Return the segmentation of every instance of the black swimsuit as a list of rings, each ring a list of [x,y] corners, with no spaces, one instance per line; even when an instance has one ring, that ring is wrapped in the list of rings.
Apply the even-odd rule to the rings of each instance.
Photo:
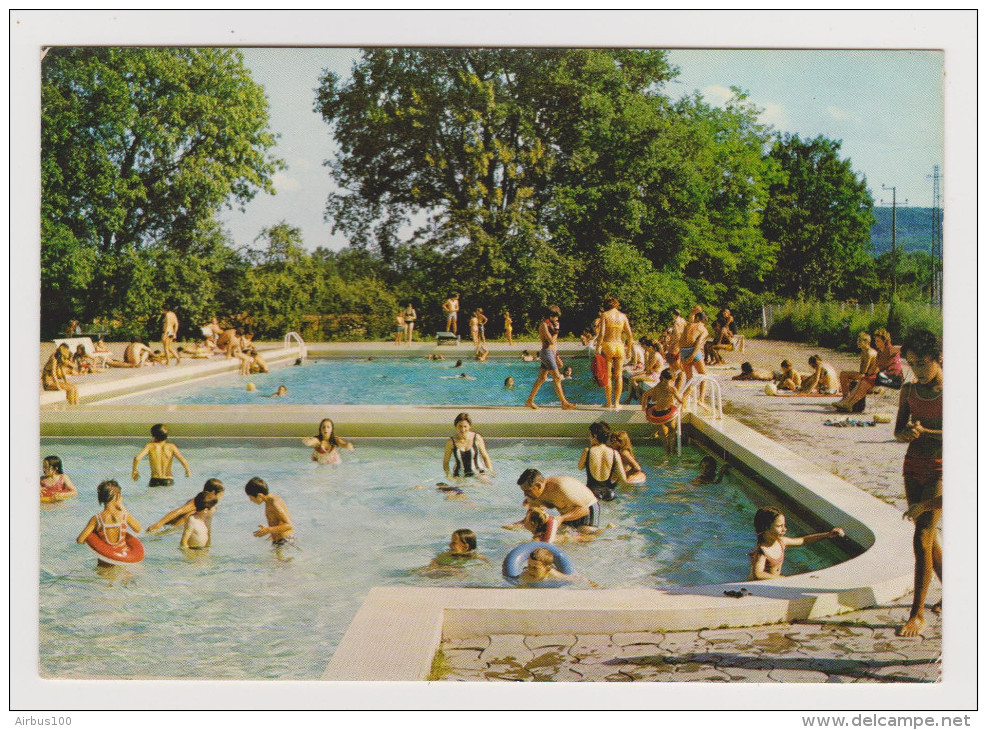
[[[480,457],[475,433],[474,435],[472,446],[464,450],[459,449],[454,439],[450,438],[453,448],[453,455],[455,459],[455,468],[452,476],[464,476],[468,477],[474,475],[474,464],[477,472],[481,473],[484,471],[480,466]]]
[[[616,474],[617,459],[620,458],[616,451],[611,450],[614,455],[614,459],[612,463],[610,473],[606,480],[598,480],[591,474],[589,453],[587,453],[585,466],[586,474],[587,486],[599,500],[605,501],[609,501],[614,499],[616,495],[617,479]]]

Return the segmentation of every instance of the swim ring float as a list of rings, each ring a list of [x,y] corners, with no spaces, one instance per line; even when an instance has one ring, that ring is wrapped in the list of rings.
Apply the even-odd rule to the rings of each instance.
[[[673,405],[671,408],[663,412],[659,411],[656,406],[651,406],[645,411],[645,416],[648,421],[654,424],[663,424],[671,422],[678,414],[679,410],[678,405]]]
[[[520,576],[531,553],[538,548],[546,548],[554,555],[554,566],[559,572],[569,575],[574,573],[574,568],[572,562],[564,552],[554,544],[538,541],[531,541],[517,546],[510,551],[505,558],[502,565],[502,572],[505,579],[513,584],[517,584]],[[539,587],[562,587],[568,585],[568,583],[557,581],[544,581],[531,585]]]
[[[128,532],[120,543],[112,545],[94,532],[86,538],[86,544],[105,562],[117,565],[127,565],[141,562],[145,555],[144,546],[136,536]]]

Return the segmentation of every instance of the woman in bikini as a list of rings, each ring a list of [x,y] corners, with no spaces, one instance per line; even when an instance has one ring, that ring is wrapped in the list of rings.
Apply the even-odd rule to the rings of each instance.
[[[464,412],[457,415],[453,422],[457,433],[448,439],[445,446],[443,461],[443,468],[447,477],[469,477],[492,469],[492,463],[485,446],[482,436],[472,430],[472,423],[468,414]],[[454,459],[454,468],[450,473],[450,465]]]
[[[313,448],[312,460],[322,464],[337,464],[341,462],[339,451],[344,448],[352,451],[354,448],[353,444],[336,435],[333,421],[329,418],[325,418],[320,423],[317,437],[306,437],[302,439],[304,444]]]

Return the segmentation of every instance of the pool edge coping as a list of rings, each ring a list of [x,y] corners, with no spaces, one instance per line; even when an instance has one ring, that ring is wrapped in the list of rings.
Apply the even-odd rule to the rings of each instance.
[[[737,628],[829,616],[895,600],[911,589],[912,574],[910,562],[901,567],[901,546],[910,544],[911,530],[897,510],[730,417],[714,420],[690,414],[685,417],[701,434],[765,476],[778,489],[801,502],[821,519],[843,527],[851,539],[868,548],[856,557],[829,568],[767,581],[742,581],[669,590],[643,589],[560,590],[376,587],[369,592],[331,658],[321,679],[331,681],[425,681],[442,639],[489,634],[608,634],[641,631],[683,631],[710,628]],[[723,590],[746,588],[749,594],[740,599],[723,596]]]

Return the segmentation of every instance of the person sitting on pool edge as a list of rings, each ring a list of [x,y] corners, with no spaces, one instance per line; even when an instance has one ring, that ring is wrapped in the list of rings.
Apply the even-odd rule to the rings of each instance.
[[[171,486],[174,482],[172,471],[173,460],[177,458],[184,468],[187,478],[191,476],[189,464],[181,453],[177,446],[167,441],[168,437],[168,428],[163,424],[156,424],[150,429],[152,440],[133,459],[132,479],[136,482],[139,478],[139,462],[148,455],[151,471],[151,476],[148,486],[152,487]]]
[[[522,504],[526,507],[539,506],[556,509],[559,513],[559,522],[563,525],[586,532],[594,532],[599,530],[599,501],[589,488],[571,476],[557,476],[545,477],[537,469],[529,468],[522,473],[517,482],[526,498]]]

